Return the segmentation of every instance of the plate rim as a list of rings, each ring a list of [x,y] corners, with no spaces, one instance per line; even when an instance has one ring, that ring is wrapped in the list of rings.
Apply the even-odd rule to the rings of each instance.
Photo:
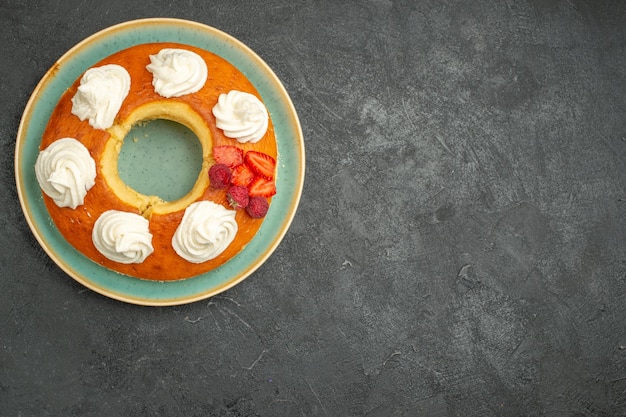
[[[157,17],[131,20],[123,22],[104,28],[90,35],[74,45],[58,58],[52,66],[46,71],[33,90],[24,108],[17,131],[14,160],[15,176],[18,197],[23,214],[31,231],[38,243],[59,268],[80,284],[104,296],[126,303],[148,306],[168,306],[186,304],[209,298],[235,286],[255,272],[273,253],[282,241],[294,218],[301,198],[304,182],[306,161],[303,132],[294,104],[281,81],[265,61],[248,46],[233,36],[221,30],[203,23],[190,20],[175,18]],[[294,192],[289,202],[287,212],[275,234],[275,237],[242,273],[223,283],[185,296],[164,298],[154,298],[125,294],[96,284],[87,277],[83,276],[51,249],[39,230],[30,212],[30,202],[26,197],[25,185],[21,177],[24,168],[21,162],[22,152],[27,132],[37,101],[60,68],[91,44],[131,29],[166,27],[167,26],[186,28],[200,31],[207,36],[215,37],[234,46],[257,66],[265,74],[280,97],[281,103],[289,111],[285,114],[297,137],[293,139],[299,148],[295,150],[300,160],[294,185]],[[193,278],[175,281],[168,282],[148,281],[156,285],[182,285]],[[101,266],[90,260],[96,266],[108,274],[119,275],[118,273]],[[147,42],[139,41],[130,43],[117,50]],[[130,277],[134,280],[142,280]]]

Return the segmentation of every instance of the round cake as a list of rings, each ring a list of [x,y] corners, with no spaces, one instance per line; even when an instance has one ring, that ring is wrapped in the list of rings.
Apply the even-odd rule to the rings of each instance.
[[[189,278],[213,270],[237,255],[255,236],[274,195],[277,154],[276,140],[271,119],[258,92],[244,74],[223,58],[200,48],[174,43],[148,43],[134,46],[111,55],[91,67],[74,82],[62,96],[53,111],[43,135],[35,170],[50,217],[64,238],[81,253],[102,266],[125,275],[148,280],[167,281]],[[118,158],[126,136],[134,125],[157,119],[164,119],[183,124],[196,135],[202,147],[202,168],[192,189],[183,198],[167,202],[158,196],[141,194],[123,182],[118,173]]]

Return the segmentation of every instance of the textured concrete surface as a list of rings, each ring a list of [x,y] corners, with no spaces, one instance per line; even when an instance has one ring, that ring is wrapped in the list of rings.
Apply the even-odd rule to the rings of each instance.
[[[5,416],[626,416],[626,6],[622,1],[540,0],[500,1],[286,1],[90,2],[63,0],[0,3],[0,145],[0,225],[2,282],[0,296],[0,406]],[[93,32],[128,19],[157,16],[187,18],[217,27],[242,40],[265,59],[283,81],[299,113],[306,139],[307,176],[301,205],[292,226],[276,253],[248,280],[213,299],[179,307],[151,308],[127,305],[91,292],[70,279],[46,256],[28,229],[17,199],[13,173],[15,137],[21,114],[35,84],[62,53]]]

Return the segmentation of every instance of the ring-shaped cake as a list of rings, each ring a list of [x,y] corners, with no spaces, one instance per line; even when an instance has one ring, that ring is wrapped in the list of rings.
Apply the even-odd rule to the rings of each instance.
[[[114,95],[103,103],[99,91],[126,85],[125,76],[108,79],[106,74],[86,72],[64,93],[53,111],[41,140],[39,161],[61,159],[49,155],[54,145],[73,140],[86,149],[96,165],[92,182],[76,165],[89,172],[89,163],[59,163],[63,172],[36,168],[47,210],[59,231],[70,244],[94,262],[119,273],[148,280],[167,281],[189,278],[210,271],[231,259],[252,240],[264,218],[252,215],[239,204],[234,204],[229,191],[237,186],[245,188],[247,194],[270,203],[275,191],[274,180],[277,156],[276,140],[271,119],[263,107],[262,98],[245,75],[223,58],[197,47],[174,43],[148,43],[133,46],[111,55],[90,68],[95,71],[124,69],[128,76],[128,85],[121,88],[125,94]],[[125,138],[133,126],[153,119],[166,119],[182,124],[195,133],[202,147],[202,168],[192,189],[179,200],[166,201],[157,196],[143,194],[126,185],[119,176],[117,160]],[[242,182],[212,186],[208,173],[210,167],[225,165],[234,172],[245,170],[247,175],[232,178]],[[187,53],[199,58],[206,67],[199,70],[187,62]],[[105,77],[105,82],[91,90],[89,86],[90,78]],[[105,117],[92,110],[99,105],[114,115]],[[56,189],[63,189],[69,184],[63,199],[55,198]],[[186,77],[202,79],[191,87],[185,83]],[[240,162],[229,157],[222,156],[231,154],[240,154]],[[176,82],[185,88],[176,91],[171,88]],[[65,155],[70,152],[64,147],[57,155]],[[236,126],[242,127],[239,133],[232,133]]]

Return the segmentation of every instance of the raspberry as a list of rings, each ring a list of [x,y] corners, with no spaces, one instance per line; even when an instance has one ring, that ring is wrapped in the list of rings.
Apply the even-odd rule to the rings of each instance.
[[[222,189],[226,188],[230,185],[231,179],[232,174],[230,169],[227,165],[223,164],[213,164],[210,168],[208,173],[211,185],[212,186],[217,189]]]
[[[243,186],[233,186],[228,189],[227,196],[230,206],[236,209],[241,209],[246,208],[249,204],[249,198],[248,189]]]
[[[261,218],[265,216],[269,208],[269,204],[266,199],[260,196],[254,196],[249,199],[249,202],[246,208],[246,212],[253,218]]]

